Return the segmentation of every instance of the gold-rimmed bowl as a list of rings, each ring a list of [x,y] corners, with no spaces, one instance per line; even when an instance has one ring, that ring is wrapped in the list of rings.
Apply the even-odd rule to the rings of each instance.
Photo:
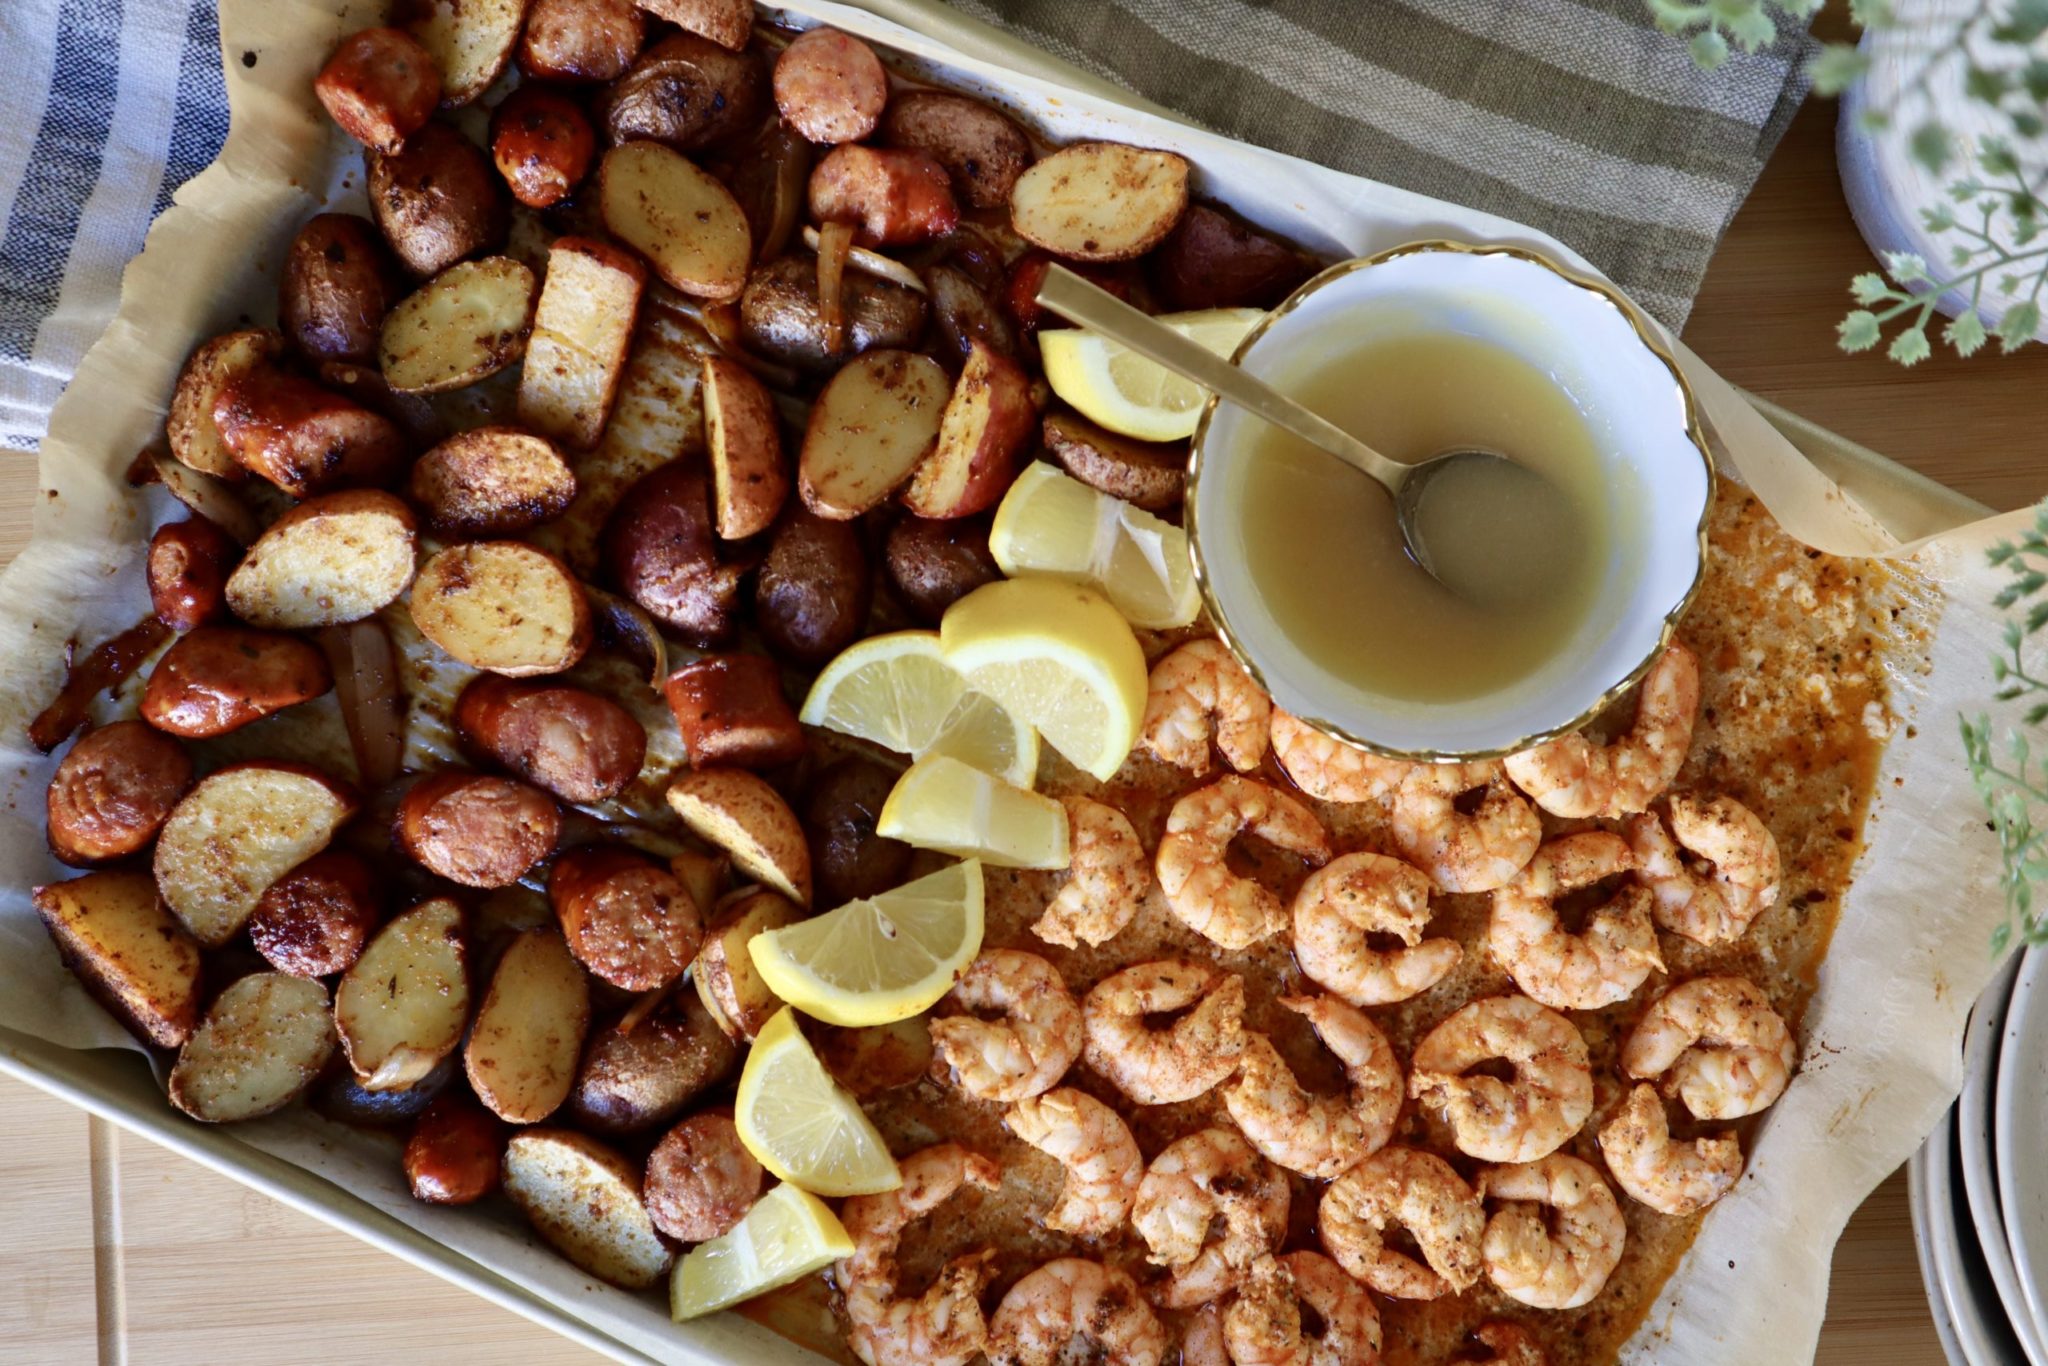
[[[1282,707],[1336,736],[1383,754],[1417,760],[1489,759],[1581,727],[1645,672],[1671,637],[1704,572],[1706,519],[1714,488],[1713,465],[1692,395],[1669,352],[1613,289],[1520,248],[1429,241],[1338,264],[1313,277],[1249,333],[1233,358],[1250,372],[1276,382],[1313,365],[1339,337],[1346,348],[1434,331],[1464,334],[1499,346],[1546,374],[1585,418],[1601,463],[1614,537],[1596,601],[1579,626],[1537,670],[1495,691],[1448,703],[1383,696],[1329,670],[1291,640],[1268,609],[1251,574],[1241,510],[1255,458],[1258,418],[1211,397],[1194,434],[1186,522],[1201,594],[1226,643]],[[1331,584],[1330,611],[1339,612],[1372,584]]]

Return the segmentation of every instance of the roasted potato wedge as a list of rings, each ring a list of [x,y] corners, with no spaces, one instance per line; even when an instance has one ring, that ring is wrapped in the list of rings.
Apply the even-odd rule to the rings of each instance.
[[[764,1170],[740,1139],[732,1113],[729,1108],[707,1111],[687,1118],[670,1130],[649,1154],[644,1181],[644,1202],[655,1227],[669,1236],[686,1242],[701,1242],[727,1234],[744,1218],[761,1193]]]
[[[751,0],[640,0],[644,9],[686,31],[709,39],[728,49],[738,51],[746,47],[752,31],[753,7]]]
[[[694,767],[770,768],[797,760],[805,753],[806,743],[801,725],[783,690],[779,665],[763,654],[708,654],[677,669],[665,681],[664,694],[677,723],[686,760]]]
[[[215,399],[212,418],[227,448],[245,469],[262,477],[297,499],[346,486],[386,482],[395,472],[407,453],[403,430],[382,415],[312,381],[265,367],[244,373],[221,388]]]
[[[400,800],[394,820],[394,841],[403,852],[435,875],[467,887],[493,888],[511,885],[555,849],[560,833],[560,811],[544,792],[516,780],[450,768],[418,779]]]
[[[577,486],[575,473],[552,442],[515,426],[485,426],[455,435],[426,451],[413,465],[406,490],[408,498],[426,514],[429,528],[439,536],[462,539],[511,536],[559,516],[572,504]]]
[[[178,1047],[190,1037],[200,1018],[202,962],[199,946],[163,903],[149,874],[133,871],[106,871],[33,889],[33,903],[65,963],[93,995],[140,1038],[159,1047]]]
[[[456,660],[511,677],[559,672],[574,665],[588,650],[593,632],[589,606],[580,584],[558,559],[533,545],[513,541],[486,541],[454,546],[437,553],[421,567],[411,595],[411,615],[420,632]]]
[[[800,666],[818,667],[859,638],[866,631],[872,600],[873,572],[857,522],[822,518],[799,505],[788,508],[774,530],[767,555],[754,578],[755,623],[769,649],[779,658]]]
[[[179,741],[141,721],[126,720],[99,727],[80,737],[57,767],[46,793],[46,826],[51,852],[63,863],[86,868],[127,857],[145,849],[193,782],[193,762]]]
[[[670,805],[690,830],[730,854],[739,870],[804,906],[810,905],[811,877],[808,847],[801,828],[788,804],[765,780],[746,770],[713,768],[688,771],[678,776],[667,792]]]
[[[221,391],[233,381],[275,359],[283,352],[283,339],[275,330],[251,327],[214,337],[195,349],[186,362],[176,386],[166,424],[167,439],[174,457],[201,473],[230,481],[245,479],[247,472],[227,445],[214,419],[214,408]]]
[[[670,869],[683,882],[706,920],[722,894],[730,867],[730,857],[724,853],[685,847],[672,854],[669,859]]]
[[[320,696],[334,686],[331,669],[320,650],[298,636],[236,627],[202,627],[183,636],[160,658],[145,684],[140,711],[147,724],[181,738],[203,739],[226,734],[282,710]]]
[[[369,147],[382,152],[397,151],[406,137],[430,120],[443,94],[441,73],[432,54],[407,32],[391,28],[373,28],[356,31],[342,41],[313,82],[314,93],[342,131]]]
[[[596,134],[581,105],[561,94],[537,84],[522,86],[500,103],[491,119],[491,144],[494,163],[516,201],[533,208],[549,208],[568,198],[588,173],[596,157]]]
[[[249,550],[226,583],[227,604],[237,617],[255,626],[285,630],[342,624],[367,618],[401,596],[413,578],[417,537],[414,515],[404,500],[381,490],[348,490],[308,500],[281,516]]]
[[[880,136],[885,145],[922,152],[945,169],[957,197],[973,208],[988,209],[1006,206],[1016,180],[1033,161],[1029,138],[1016,123],[984,102],[960,94],[935,90],[906,91],[891,101],[881,123]]]
[[[1010,196],[1011,224],[1021,237],[1057,256],[1092,262],[1136,259],[1166,238],[1188,206],[1189,164],[1177,154],[1106,142],[1087,142],[1061,148],[1025,171],[1015,182]]]
[[[556,860],[549,877],[549,896],[572,954],[594,975],[623,989],[640,993],[671,984],[688,968],[703,934],[700,911],[684,886],[663,863],[620,845],[585,845],[568,851]]]
[[[197,1029],[184,1043],[168,1079],[169,1100],[188,1115],[205,1122],[235,1122],[273,1113],[291,1102],[311,1085],[335,1051],[336,1036],[326,987],[318,981],[279,973],[255,973],[235,981],[215,999]]]
[[[418,129],[395,154],[370,153],[367,171],[369,203],[375,222],[405,270],[417,279],[434,276],[461,260],[495,250],[507,239],[510,217],[505,188],[483,151],[452,127],[436,121]]]
[[[1150,512],[1164,512],[1180,506],[1184,493],[1189,449],[1181,444],[1143,442],[1112,433],[1069,411],[1057,410],[1046,415],[1041,428],[1045,448],[1075,479]]]
[[[1241,307],[1273,308],[1317,269],[1312,258],[1210,205],[1193,204],[1148,261],[1151,276],[1169,306],[1178,310]]]
[[[348,970],[359,958],[380,917],[380,901],[369,865],[357,854],[330,848],[293,869],[267,887],[246,925],[253,945],[274,970],[305,977],[322,977]]]
[[[503,1190],[543,1238],[573,1263],[597,1278],[631,1291],[651,1287],[669,1270],[675,1255],[656,1231],[641,1198],[641,1173],[632,1161],[594,1139],[567,1129],[539,1128],[518,1133],[508,1143],[503,1160]]]
[[[384,322],[379,347],[381,372],[392,389],[406,393],[436,393],[469,386],[519,361],[526,353],[529,335],[535,325],[535,278],[526,266],[508,257],[498,256],[454,264],[391,309]]]
[[[347,1065],[329,1066],[307,1096],[309,1106],[319,1114],[338,1123],[373,1129],[409,1128],[436,1101],[460,1073],[460,1059],[453,1054],[424,1079],[401,1091],[370,1091],[364,1088]]]
[[[502,954],[465,1046],[465,1070],[473,1090],[484,1104],[507,1122],[530,1125],[548,1117],[562,1104],[572,1085],[590,1014],[589,983],[557,929],[549,927],[520,932]]]
[[[800,35],[778,56],[773,75],[774,98],[785,121],[810,142],[820,144],[859,143],[873,134],[890,96],[887,74],[875,52],[859,39],[836,29],[819,27]]]
[[[622,378],[647,275],[639,260],[617,247],[587,238],[563,237],[553,243],[518,394],[519,420],[532,430],[579,451],[595,446],[604,431]]]
[[[176,805],[158,837],[153,863],[156,881],[165,902],[204,947],[220,947],[241,929],[266,889],[281,876],[325,848],[336,830],[357,812],[358,799],[346,786],[310,765],[267,760],[229,765],[204,778]]]
[[[1003,576],[989,548],[989,523],[985,518],[932,520],[907,515],[891,527],[884,546],[884,560],[892,586],[913,615],[931,625],[936,625],[947,607],[974,590]]]
[[[906,881],[912,856],[911,846],[876,833],[879,816],[898,775],[877,762],[851,755],[831,764],[813,777],[803,808],[802,824],[809,837],[816,899],[820,905],[835,906],[881,893]]]
[[[384,316],[405,294],[399,269],[371,221],[352,214],[324,213],[311,218],[292,239],[280,276],[278,317],[281,330],[298,353],[314,361],[371,364],[376,360]]]
[[[494,84],[505,69],[518,42],[528,0],[399,0],[394,13],[431,56],[441,75],[442,107],[457,107],[474,101]]]
[[[758,888],[737,895],[709,925],[691,975],[700,999],[711,1018],[734,1040],[751,1041],[784,1004],[760,977],[746,946],[755,935],[803,920],[804,909],[778,892]]]
[[[902,351],[866,351],[840,370],[820,393],[805,434],[799,462],[799,488],[805,506],[824,518],[851,519],[880,504],[905,483],[935,446],[951,387],[943,369],[929,357]]]
[[[723,184],[679,153],[659,143],[641,141],[615,147],[605,154],[599,169],[599,205],[606,230],[645,257],[665,284],[686,294],[716,302],[736,300],[743,290],[752,256],[750,231],[744,213]]]
[[[711,514],[709,479],[696,461],[676,460],[645,475],[629,488],[605,525],[601,548],[608,579],[637,605],[702,648],[715,648],[730,642],[737,633],[740,588],[745,565],[721,563]]]
[[[901,501],[919,516],[936,519],[970,516],[993,506],[1009,487],[1017,468],[1017,458],[1037,425],[1038,412],[1032,401],[1030,379],[1020,366],[979,339],[972,340],[968,357],[944,409],[936,444],[902,492]]]
[[[642,54],[631,70],[603,92],[595,111],[612,144],[648,139],[687,152],[728,144],[757,130],[768,106],[767,73],[757,52],[732,50],[688,32],[669,35]]]
[[[737,540],[755,535],[772,525],[789,493],[790,479],[784,458],[776,409],[767,388],[744,367],[724,357],[706,357],[703,369],[706,434],[712,471],[717,533],[722,539]]]
[[[349,1064],[366,1090],[403,1089],[422,1079],[457,1048],[468,1020],[470,998],[463,911],[449,898],[434,898],[401,913],[382,928],[336,986],[334,1020]]]
[[[834,370],[845,357],[882,349],[900,349],[914,346],[923,334],[930,311],[925,297],[917,292],[860,272],[846,274],[841,285],[842,324],[839,347],[832,346],[822,313],[815,258],[789,255],[756,270],[748,280],[741,301],[742,336],[750,348],[787,365],[810,372]]]
[[[610,82],[628,71],[646,39],[646,20],[643,11],[629,0],[531,0],[516,60],[522,73],[531,79],[571,82]]]
[[[506,1135],[502,1121],[460,1093],[439,1097],[419,1117],[407,1141],[401,1160],[412,1196],[425,1203],[448,1205],[470,1204],[497,1190]]]
[[[643,725],[621,704],[590,691],[551,679],[513,680],[485,673],[466,686],[457,700],[452,721],[467,753],[509,770],[565,802],[588,804],[613,798],[638,776],[645,758],[647,739]]]
[[[738,1050],[706,1010],[687,993],[681,993],[667,1010],[639,1023],[629,1034],[614,1026],[594,1033],[580,1067],[567,1112],[575,1123],[601,1134],[620,1135],[643,1131],[668,1122],[700,1094],[726,1077],[738,1060]]]

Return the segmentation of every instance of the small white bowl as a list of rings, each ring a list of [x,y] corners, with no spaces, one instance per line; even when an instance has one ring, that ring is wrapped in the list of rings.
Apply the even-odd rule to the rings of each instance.
[[[1187,518],[1196,571],[1207,606],[1226,642],[1282,707],[1326,731],[1376,752],[1419,761],[1498,757],[1583,725],[1647,670],[1671,635],[1701,578],[1714,470],[1692,396],[1671,357],[1609,288],[1516,247],[1416,243],[1331,267],[1304,285],[1248,334],[1234,359],[1254,375],[1295,373],[1338,338],[1347,349],[1380,336],[1452,331],[1493,343],[1548,374],[1585,417],[1604,466],[1615,535],[1598,600],[1576,633],[1536,672],[1494,692],[1451,703],[1427,703],[1376,694],[1318,664],[1287,638],[1264,605],[1236,543],[1258,419],[1212,396],[1194,435]],[[1330,584],[1331,611],[1373,588],[1368,584]],[[1332,478],[1362,478],[1333,466]]]

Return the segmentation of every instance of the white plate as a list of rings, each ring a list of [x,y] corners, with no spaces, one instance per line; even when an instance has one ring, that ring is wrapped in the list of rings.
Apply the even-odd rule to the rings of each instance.
[[[1946,1310],[1965,1366],[2007,1366],[2023,1358],[1980,1252],[1956,1175],[1953,1109],[1942,1117],[1916,1160],[1922,1161],[1922,1204],[1918,1213],[1927,1234],[1927,1256],[1935,1286],[1933,1300]]]
[[[1932,1216],[1925,1189],[1930,1160],[1928,1146],[1923,1145],[1908,1162],[1909,1207],[1917,1260],[1932,1319],[1946,1359],[1953,1366],[1970,1366],[1961,1346],[1954,1321],[1949,1313],[1933,1253]]]
[[[2006,1026],[2015,983],[2024,954],[2015,951],[2006,961],[1973,1008],[1964,1042],[1964,1083],[1956,1111],[1957,1142],[1963,1189],[1982,1255],[2014,1331],[2032,1366],[2048,1366],[2048,1352],[2025,1302],[2002,1218],[1998,1175],[1994,1165],[1993,1108],[2000,1044]]]
[[[2025,1306],[2037,1332],[2048,1337],[2048,1181],[2048,1165],[2041,1160],[2041,1143],[2048,1130],[2048,949],[2038,946],[2028,949],[2014,991],[2000,1051],[1994,1105],[1994,1147],[2003,1221]]]

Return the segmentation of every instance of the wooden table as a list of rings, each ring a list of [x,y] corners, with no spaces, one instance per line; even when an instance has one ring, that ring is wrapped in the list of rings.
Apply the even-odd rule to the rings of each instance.
[[[581,1349],[292,1211],[11,1081],[0,1081],[0,1187],[8,1217],[0,1221],[0,1362],[224,1363],[314,1360],[333,1366],[418,1358],[497,1365],[588,1360]],[[1833,168],[1833,106],[1814,103],[1803,112],[1717,257],[1685,338],[1729,379],[2001,509],[2048,494],[2048,436],[2039,423],[2048,386],[2048,347],[1963,364],[1945,355],[1907,373],[1876,356],[1845,357],[1833,348],[1833,325],[1847,305],[1846,280],[1870,259],[1848,218]],[[1817,1361],[1835,1366],[1942,1366],[1912,1247],[1903,1176],[1894,1174],[1854,1217],[1836,1253],[1828,1316]],[[0,556],[26,539],[33,462],[15,457],[0,467]]]

